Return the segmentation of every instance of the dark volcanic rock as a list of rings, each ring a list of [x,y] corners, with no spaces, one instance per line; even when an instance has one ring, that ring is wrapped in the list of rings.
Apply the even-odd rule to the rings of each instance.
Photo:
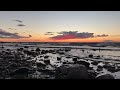
[[[102,66],[109,71],[114,73],[115,72],[117,71],[116,67],[113,65],[105,64],[107,65]]]
[[[90,53],[89,58],[93,58],[93,55],[91,54]]]
[[[10,74],[11,75],[27,75],[31,73],[31,69],[30,71],[29,69],[25,67],[20,67],[22,68],[17,69]]]
[[[57,57],[57,60],[60,61],[61,61],[61,57]]]
[[[42,63],[37,63],[37,67],[44,68],[46,67],[46,65]]]
[[[89,78],[88,74],[87,69],[84,65],[79,65],[81,66],[77,66],[71,67],[67,76],[67,79],[89,79]]]
[[[98,61],[94,61],[92,62],[91,63],[91,64],[96,65],[98,65],[99,62]]]
[[[38,48],[36,48],[36,52],[39,52],[41,50]]]
[[[115,78],[111,75],[109,74],[106,74],[96,77],[96,79],[113,79]]]
[[[48,58],[50,56],[44,56],[44,58]]]
[[[67,62],[63,62],[63,64],[67,64]]]
[[[98,66],[97,69],[97,71],[102,71],[103,69],[103,67],[102,66]]]
[[[50,64],[50,60],[48,59],[46,60],[44,60],[44,62],[46,65]]]
[[[70,65],[66,64],[68,65],[63,65],[57,68],[56,71],[56,79],[88,79],[89,78],[88,75],[87,68],[83,65],[76,64]]]
[[[81,64],[87,67],[87,69],[91,68],[89,67],[90,63],[85,61],[77,61],[77,64]]]
[[[97,72],[94,71],[96,70],[88,70],[88,74],[90,79],[95,79],[96,75],[97,77]]]
[[[74,60],[72,61],[77,62],[77,58],[76,57],[72,59]]]

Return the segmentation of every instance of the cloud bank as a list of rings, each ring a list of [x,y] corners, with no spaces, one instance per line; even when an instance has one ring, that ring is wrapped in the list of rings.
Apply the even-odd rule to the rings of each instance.
[[[96,35],[95,37],[94,33],[85,32],[71,31],[61,31],[63,32],[58,32],[59,35],[57,35],[49,38],[54,39],[60,40],[67,39],[83,39],[88,38],[101,37],[105,37],[109,36],[104,34],[100,35]]]

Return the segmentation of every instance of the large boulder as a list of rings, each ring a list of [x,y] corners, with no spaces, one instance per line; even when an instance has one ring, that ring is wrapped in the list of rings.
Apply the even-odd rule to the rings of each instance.
[[[104,75],[97,76],[96,79],[114,79],[113,75],[108,74],[104,74]]]
[[[69,64],[71,65],[66,64],[65,66],[65,64],[61,66],[56,69],[56,79],[88,79],[89,78],[88,75],[87,69],[84,65],[74,64]]]
[[[87,73],[87,69],[84,65],[81,65],[77,66],[71,67],[67,76],[68,79],[89,79],[88,72]]]
[[[11,73],[9,74],[12,75],[27,75],[32,73],[30,69],[29,71],[29,69],[25,67],[21,67],[21,68],[15,70]]]

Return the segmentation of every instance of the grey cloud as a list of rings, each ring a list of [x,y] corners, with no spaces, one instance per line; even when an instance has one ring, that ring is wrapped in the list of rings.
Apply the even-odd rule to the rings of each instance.
[[[95,37],[107,37],[108,35],[103,34],[102,35],[98,35]]]
[[[18,20],[12,20],[14,21],[18,21],[16,22],[22,23],[24,21]]]
[[[4,30],[0,29],[0,38],[10,38],[17,39],[24,38],[28,38],[33,37],[31,35],[27,36],[21,36],[17,34],[19,33],[11,33]]]
[[[57,40],[62,39],[83,39],[88,38],[101,37],[107,37],[109,35],[104,34],[100,35],[96,35],[95,37],[94,33],[85,32],[71,31],[63,31],[61,32],[57,32],[58,35],[51,37],[49,38],[54,39],[59,39]],[[48,35],[47,33],[46,35]]]
[[[82,39],[87,38],[93,38],[94,37],[94,33],[84,32],[78,33],[78,31],[62,31],[64,32],[59,32],[57,33],[62,35],[59,35],[51,37],[49,38],[56,39],[74,39],[78,38]]]
[[[55,33],[53,32],[45,32],[50,34],[51,33]]]
[[[18,24],[17,26],[23,27],[21,26],[27,26],[23,24]]]
[[[43,34],[46,35],[55,35],[53,34]]]

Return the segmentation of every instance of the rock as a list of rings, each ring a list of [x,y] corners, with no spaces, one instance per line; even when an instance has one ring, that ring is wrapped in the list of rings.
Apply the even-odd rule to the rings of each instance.
[[[103,67],[99,66],[97,67],[97,71],[102,71],[103,69]]]
[[[73,58],[73,61],[76,62],[77,62],[77,58]]]
[[[96,70],[88,70],[88,74],[90,79],[95,79],[96,75],[97,77],[97,72],[94,71]]]
[[[44,56],[44,58],[48,58],[50,56]]]
[[[71,56],[66,56],[66,58],[71,58]]]
[[[92,62],[91,63],[91,64],[96,65],[98,65],[99,62],[98,61],[94,61]]]
[[[71,65],[70,63],[70,65],[66,64],[64,65],[63,65],[57,68],[56,71],[56,76],[55,74],[57,80],[58,79],[88,79],[88,74],[87,69],[84,65],[74,64]]]
[[[117,71],[115,66],[113,65],[107,64],[106,63],[103,67],[109,71],[113,73]]]
[[[30,71],[29,69],[25,67],[21,67],[21,68],[15,70],[9,75],[27,75],[31,73],[31,69]]]
[[[56,58],[58,59],[56,60],[61,61],[61,58],[59,57]]]
[[[89,78],[88,74],[87,69],[84,65],[79,65],[81,66],[77,66],[71,67],[67,76],[67,79],[89,79]]]
[[[67,64],[67,62],[63,62],[63,64]]]
[[[30,48],[28,46],[24,46],[24,48]]]
[[[87,67],[87,69],[91,68],[89,67],[90,63],[85,61],[78,61],[75,63],[80,64],[81,64]]]
[[[47,66],[43,63],[37,63],[37,67],[44,68]]]
[[[46,65],[50,64],[50,60],[48,59],[46,60],[44,60],[44,62]]]
[[[90,53],[89,58],[93,58],[93,55],[91,54]]]
[[[34,52],[33,48],[31,51],[32,52]]]
[[[97,76],[96,79],[114,79],[113,75],[108,74],[104,74],[104,75]]]

